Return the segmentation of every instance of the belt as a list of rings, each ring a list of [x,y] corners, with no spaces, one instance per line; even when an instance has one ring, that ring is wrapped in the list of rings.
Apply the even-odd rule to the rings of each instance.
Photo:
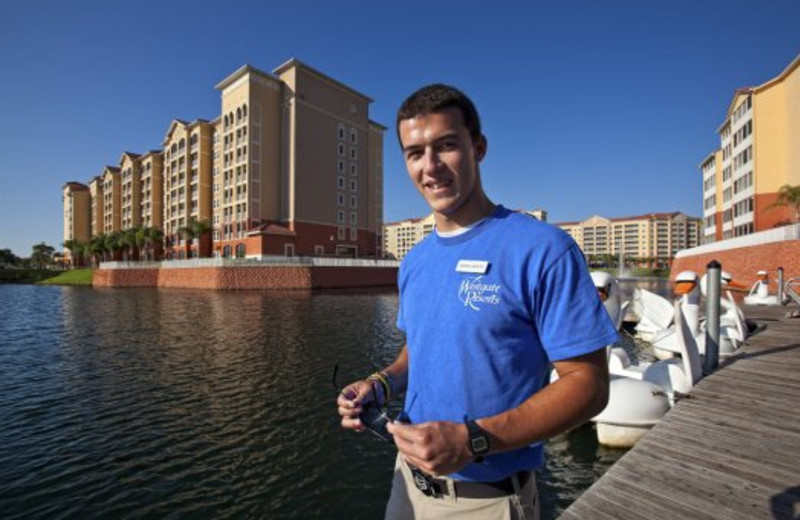
[[[462,498],[497,498],[515,494],[514,478],[517,479],[519,489],[523,488],[532,476],[532,471],[521,471],[500,481],[486,482],[480,482],[452,480],[453,488],[457,497]],[[414,466],[408,465],[413,477],[414,483],[418,490],[427,496],[437,498],[450,493],[447,480],[434,477],[425,473]]]

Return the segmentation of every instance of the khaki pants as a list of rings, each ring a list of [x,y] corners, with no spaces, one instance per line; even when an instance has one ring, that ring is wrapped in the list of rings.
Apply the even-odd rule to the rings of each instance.
[[[386,511],[385,520],[457,519],[462,520],[539,520],[539,508],[536,484],[533,475],[517,493],[505,497],[493,498],[460,498],[455,494],[452,479],[442,478],[447,481],[448,493],[438,498],[426,496],[415,486],[411,472],[406,464],[398,454],[394,475],[391,494]]]

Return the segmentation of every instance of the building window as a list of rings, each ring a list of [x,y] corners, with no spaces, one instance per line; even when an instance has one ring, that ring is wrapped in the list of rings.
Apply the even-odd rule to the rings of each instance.
[[[337,213],[337,222],[340,224],[344,224],[345,222],[345,212],[341,210],[340,209]]]
[[[350,163],[349,167],[350,171],[350,174],[354,176],[357,175],[357,165],[354,163]]]
[[[350,191],[354,191],[353,192],[357,191],[357,182],[355,179],[351,179],[350,182]]]
[[[344,240],[345,238],[346,232],[344,227],[338,227],[337,234],[339,240]]]
[[[344,140],[345,138],[345,127],[343,124],[339,124],[338,127],[338,137],[340,140]]]
[[[340,156],[344,156],[345,154],[345,145],[341,143],[340,143],[337,145],[338,149],[338,155]]]
[[[354,226],[357,225],[357,213],[353,212],[350,215],[350,225]]]
[[[344,173],[345,169],[345,162],[342,160],[338,160],[337,167],[338,172],[340,173]]]
[[[355,228],[351,228],[350,231],[350,240],[354,241],[357,240],[357,229]]]
[[[353,147],[351,147],[350,150],[350,159],[355,160],[357,159],[357,149]]]
[[[338,193],[337,196],[337,205],[341,207],[345,206],[345,198],[344,194],[340,193]]]
[[[350,142],[355,145],[356,143],[357,145],[357,131],[353,128],[351,128],[350,133]]]
[[[337,182],[338,188],[344,190],[345,188],[345,181],[344,177],[340,176],[339,176],[337,180]]]
[[[352,208],[356,208],[357,206],[357,197],[355,196],[351,196],[350,199],[350,207]]]
[[[324,255],[324,246],[320,245],[315,245],[314,248],[314,254],[317,255]]]

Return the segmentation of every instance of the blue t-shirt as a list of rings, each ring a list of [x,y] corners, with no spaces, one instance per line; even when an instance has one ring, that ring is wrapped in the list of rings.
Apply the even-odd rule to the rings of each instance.
[[[402,263],[399,275],[400,297],[398,327],[406,333],[409,365],[405,410],[412,423],[443,421],[463,422],[465,418],[479,419],[515,408],[544,386],[550,363],[592,352],[616,340],[617,336],[588,273],[582,254],[572,239],[560,229],[499,206],[493,214],[474,228],[458,236],[445,238],[433,233],[411,250]],[[537,443],[525,448],[490,456],[480,464],[472,463],[451,477],[462,480],[493,481],[502,479],[518,471],[538,468],[542,461],[542,445]]]

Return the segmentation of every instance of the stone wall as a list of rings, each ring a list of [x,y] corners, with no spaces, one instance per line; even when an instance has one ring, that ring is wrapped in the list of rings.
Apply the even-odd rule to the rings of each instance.
[[[776,292],[777,268],[784,267],[784,279],[800,276],[800,239],[783,241],[684,256],[675,258],[671,268],[670,277],[672,281],[678,273],[685,270],[692,270],[701,275],[705,272],[710,261],[716,260],[722,264],[722,269],[732,274],[734,281],[749,287],[756,281],[756,273],[760,270],[768,271],[771,292]]]
[[[311,266],[227,266],[220,267],[100,269],[95,270],[93,282],[94,287],[152,287],[232,290],[245,289],[302,289],[371,287],[396,285],[397,275],[397,267]]]

